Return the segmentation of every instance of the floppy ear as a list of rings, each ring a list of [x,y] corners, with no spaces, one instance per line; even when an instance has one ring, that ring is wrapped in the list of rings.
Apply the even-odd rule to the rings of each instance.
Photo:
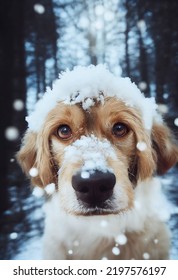
[[[157,174],[163,174],[167,171],[174,165],[178,162],[178,147],[175,142],[175,139],[168,127],[164,124],[155,124],[153,125],[152,134],[152,141],[153,149],[155,150],[156,154]]]
[[[51,158],[49,143],[48,137],[47,140],[42,134],[38,133],[38,134],[28,131],[27,132],[24,137],[20,151],[17,154],[17,159],[22,168],[22,169],[31,180],[32,185],[36,185],[41,187],[45,187],[47,184],[51,183],[55,183],[56,179],[55,178],[55,174],[53,165],[51,161],[52,156]],[[31,168],[36,168],[38,172],[38,176],[30,176],[29,172]]]
[[[148,178],[152,177],[155,172],[156,168],[155,157],[155,153],[152,148],[152,144],[150,140],[150,136],[148,132],[146,132],[143,128],[139,129],[139,127],[136,132],[136,146],[137,144],[136,151],[136,156],[134,160],[135,161],[135,165],[133,165],[135,170],[134,172],[135,174],[136,181],[139,180],[143,181],[144,180]],[[139,150],[139,143],[141,143],[141,145],[145,145],[145,149],[144,147],[142,151],[141,147]]]

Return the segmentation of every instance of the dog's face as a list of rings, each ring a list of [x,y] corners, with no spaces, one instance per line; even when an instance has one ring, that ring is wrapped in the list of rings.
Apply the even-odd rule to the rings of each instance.
[[[134,189],[136,188],[138,181],[143,181],[151,177],[156,173],[160,174],[165,172],[176,163],[178,156],[178,149],[172,141],[172,137],[167,127],[162,124],[154,124],[151,132],[145,129],[142,120],[141,114],[138,109],[127,106],[124,102],[114,97],[107,97],[103,103],[97,102],[87,110],[83,109],[80,103],[73,105],[67,105],[62,102],[58,103],[55,108],[50,111],[41,130],[37,133],[27,131],[22,147],[18,155],[18,159],[24,171],[28,174],[30,169],[35,166],[38,170],[38,175],[35,177],[31,177],[32,184],[44,187],[51,183],[55,183],[59,197],[59,202],[65,211],[75,215],[94,215],[117,214],[132,208],[134,199]]]

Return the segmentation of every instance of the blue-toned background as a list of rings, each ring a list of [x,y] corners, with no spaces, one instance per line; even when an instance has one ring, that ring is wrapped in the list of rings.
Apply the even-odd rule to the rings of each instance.
[[[42,210],[43,198],[36,198],[31,193],[29,182],[25,179],[15,160],[15,154],[20,145],[20,140],[26,128],[25,116],[32,111],[36,102],[48,86],[52,86],[52,81],[58,77],[58,73],[67,68],[71,69],[74,65],[84,65],[106,63],[111,71],[116,75],[129,76],[139,87],[145,95],[155,97],[164,118],[178,138],[178,7],[178,0],[160,0],[155,1],[135,0],[12,0],[0,1],[0,259],[29,258],[39,258],[39,240],[43,231],[43,214]],[[175,210],[170,221],[173,237],[171,253],[171,258],[178,259],[178,183],[177,166],[166,174],[162,179],[165,193],[175,206]]]

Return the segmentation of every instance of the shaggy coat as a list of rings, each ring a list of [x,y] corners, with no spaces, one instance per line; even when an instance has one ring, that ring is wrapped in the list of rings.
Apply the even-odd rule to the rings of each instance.
[[[29,176],[30,169],[35,167],[38,171],[37,176],[30,178],[32,185],[44,188],[49,184],[54,183],[56,187],[54,194],[48,198],[45,208],[46,215],[43,250],[44,259],[100,259],[104,258],[113,259],[169,259],[170,234],[165,221],[169,216],[169,206],[162,193],[159,179],[155,176],[163,174],[173,166],[178,161],[178,150],[171,132],[164,123],[154,123],[151,132],[145,129],[139,109],[126,106],[124,102],[114,97],[107,97],[103,104],[97,102],[87,110],[82,109],[81,104],[68,105],[60,102],[49,112],[39,132],[26,131],[21,149],[17,156],[20,164],[25,173]],[[96,170],[100,172],[102,176],[109,174],[109,180],[114,177],[114,185],[108,190],[102,179],[102,189],[95,193],[95,187],[91,187],[93,191],[92,197],[95,202],[90,198],[90,185],[94,184],[90,178],[96,178]],[[85,190],[77,187],[84,183],[88,186]],[[138,143],[142,143],[142,148],[139,148]],[[104,194],[107,198],[100,198]],[[101,180],[97,178],[99,185]],[[81,178],[77,177],[79,173]]]

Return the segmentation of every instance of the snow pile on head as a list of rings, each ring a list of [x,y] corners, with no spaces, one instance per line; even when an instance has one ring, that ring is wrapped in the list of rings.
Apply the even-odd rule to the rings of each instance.
[[[30,130],[38,132],[42,126],[48,113],[56,106],[57,102],[63,102],[66,104],[71,104],[81,103],[84,110],[88,109],[94,105],[95,100],[103,103],[105,97],[116,97],[124,101],[127,106],[136,107],[141,111],[144,123],[146,129],[151,129],[153,120],[157,116],[156,109],[157,107],[154,98],[145,98],[136,85],[128,78],[117,77],[110,73],[106,67],[106,66],[100,64],[96,66],[92,65],[88,66],[89,67],[79,66],[75,67],[72,71],[67,70],[59,75],[59,79],[54,82],[52,89],[48,88],[42,99],[37,102],[34,112],[29,116],[27,118]]]
[[[113,148],[112,147],[109,141],[105,140],[100,140],[93,135],[90,136],[83,136],[78,140],[77,140],[71,145],[66,147],[65,149],[65,153],[64,160],[68,162],[76,162],[77,158],[80,162],[82,159],[83,163],[83,164],[81,172],[83,178],[87,178],[88,177],[96,170],[104,172],[110,171],[112,172],[111,168],[108,166],[107,161],[108,158],[112,158],[113,160],[117,160],[117,158]]]

